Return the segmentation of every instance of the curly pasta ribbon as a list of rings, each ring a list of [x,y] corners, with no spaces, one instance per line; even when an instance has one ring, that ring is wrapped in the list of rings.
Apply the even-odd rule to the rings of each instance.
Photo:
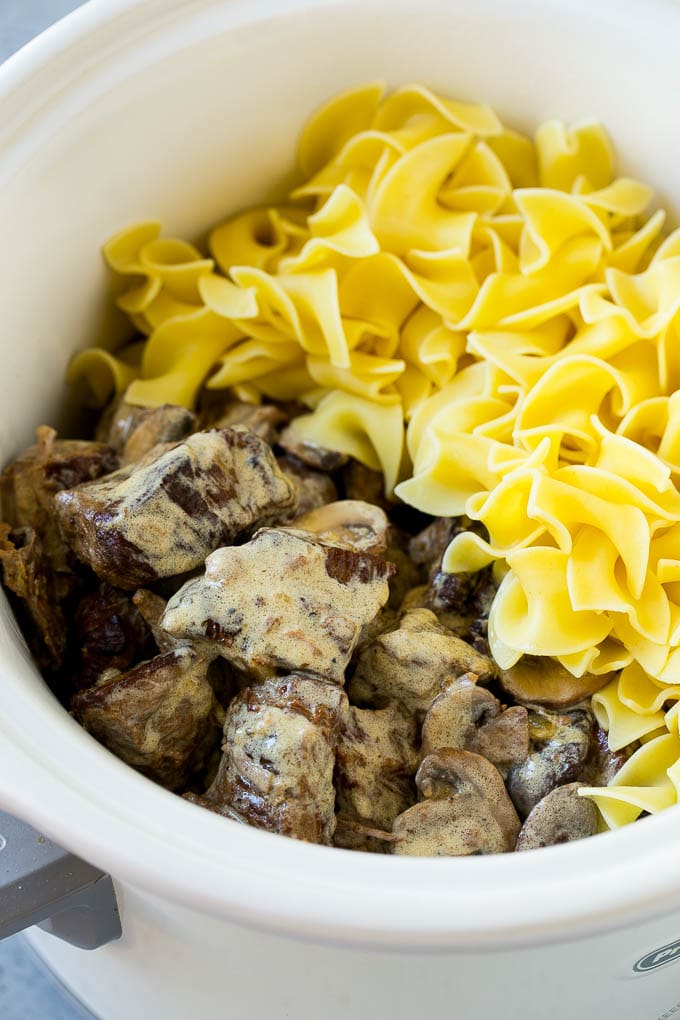
[[[680,231],[661,238],[666,214],[646,211],[653,195],[647,185],[615,174],[613,149],[601,124],[545,122],[532,140],[503,125],[489,107],[445,99],[416,84],[386,95],[380,82],[342,92],[311,117],[299,141],[301,180],[282,204],[242,212],[216,227],[209,236],[210,259],[185,241],[161,238],[157,222],[134,225],[107,242],[103,255],[126,287],[118,301],[147,340],[141,356],[90,350],[74,358],[69,378],[86,381],[101,403],[114,391],[147,407],[170,401],[193,406],[201,387],[231,389],[241,400],[296,400],[311,410],[291,423],[294,436],[345,452],[384,474],[386,490],[429,514],[466,515],[487,527],[488,539],[471,532],[457,535],[443,559],[445,571],[474,571],[493,563],[500,584],[489,619],[492,654],[506,668],[525,654],[554,656],[573,674],[618,672],[592,701],[613,749],[638,747],[607,790],[587,790],[612,826],[676,802],[680,785],[680,366]]]

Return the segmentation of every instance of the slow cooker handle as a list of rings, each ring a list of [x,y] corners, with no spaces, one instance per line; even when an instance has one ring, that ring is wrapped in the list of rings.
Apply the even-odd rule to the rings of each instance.
[[[98,948],[121,937],[122,932],[114,888],[110,876],[48,840],[26,823],[0,810],[0,940],[36,924],[44,930],[76,947],[89,950]]]

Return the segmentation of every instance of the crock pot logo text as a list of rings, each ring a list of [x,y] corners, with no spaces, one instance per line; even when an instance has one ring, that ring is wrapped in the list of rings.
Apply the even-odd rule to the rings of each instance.
[[[650,971],[680,958],[680,938],[645,955],[634,964],[633,969],[635,972],[642,973]]]

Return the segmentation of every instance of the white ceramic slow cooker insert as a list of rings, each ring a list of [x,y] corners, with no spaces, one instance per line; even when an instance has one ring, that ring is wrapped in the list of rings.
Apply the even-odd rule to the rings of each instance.
[[[680,133],[678,129],[680,8],[673,0],[356,0],[93,0],[0,67],[0,277],[1,281],[0,460],[3,464],[31,441],[34,426],[63,418],[63,373],[70,354],[79,347],[123,334],[126,325],[111,309],[111,285],[98,253],[104,238],[138,218],[160,218],[168,233],[198,240],[224,216],[280,192],[293,167],[297,131],[314,107],[338,90],[367,80],[420,81],[448,95],[490,103],[508,123],[530,132],[540,120],[602,118],[612,133],[623,169],[656,186],[661,204],[680,208]],[[680,976],[672,950],[647,972],[633,969],[638,960],[680,939],[680,810],[674,809],[614,833],[538,852],[462,859],[417,859],[377,856],[307,845],[232,823],[170,795],[113,758],[73,721],[45,688],[3,599],[0,616],[0,805],[114,876],[122,915],[123,939],[87,954],[39,932],[33,942],[59,975],[104,1020],[204,1017],[404,1020],[439,1008],[465,1020],[526,1018],[656,1020],[673,1015],[680,998]]]

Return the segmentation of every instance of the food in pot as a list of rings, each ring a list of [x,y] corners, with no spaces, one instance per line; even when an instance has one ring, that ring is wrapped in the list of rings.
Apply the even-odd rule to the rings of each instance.
[[[3,473],[0,563],[35,653],[56,693],[98,738],[141,772],[223,816],[311,841],[395,854],[470,854],[534,848],[575,839],[677,803],[680,705],[680,495],[677,479],[675,325],[680,279],[678,233],[663,237],[663,212],[646,213],[652,192],[637,181],[615,175],[611,145],[599,124],[543,124],[533,141],[504,126],[490,108],[449,100],[412,85],[384,97],[381,85],[367,85],[338,96],[311,119],[299,142],[300,183],[280,205],[247,211],[215,227],[205,253],[145,222],[125,230],[105,245],[106,261],[132,284],[120,299],[138,334],[116,354],[94,349],[75,356],[68,377],[108,400],[93,440],[62,440],[49,428]]]

